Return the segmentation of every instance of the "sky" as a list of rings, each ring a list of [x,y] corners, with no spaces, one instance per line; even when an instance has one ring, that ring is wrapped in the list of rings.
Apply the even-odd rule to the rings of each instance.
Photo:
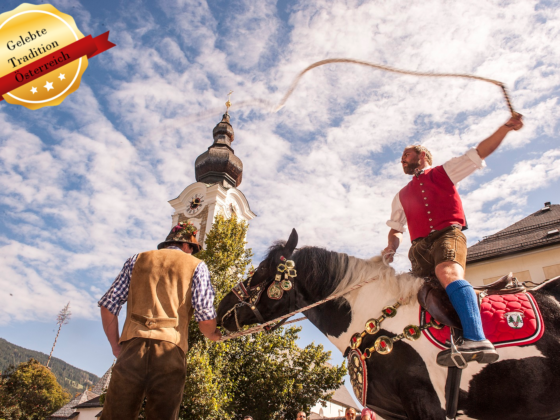
[[[499,149],[486,160],[487,166],[460,183],[459,187],[469,224],[467,234],[469,246],[541,208],[545,201],[560,204],[560,146],[558,140],[560,121],[560,5],[554,1],[517,0],[452,2],[442,0],[338,1],[162,0],[158,1],[54,0],[50,4],[73,17],[82,33],[96,36],[108,30],[116,47],[91,59],[79,89],[58,106],[32,110],[0,101],[0,336],[19,346],[49,353],[56,331],[56,314],[70,301],[73,319],[62,329],[54,355],[80,368],[102,376],[114,359],[102,330],[97,303],[130,255],[154,248],[170,231],[172,209],[168,202],[194,181],[194,160],[212,144],[212,128],[220,121],[229,90],[234,90],[230,114],[235,133],[234,150],[245,166],[241,188],[258,217],[251,221],[248,240],[258,262],[270,244],[297,229],[301,245],[314,245],[364,258],[376,255],[386,246],[391,200],[408,179],[398,161],[405,145],[422,143],[432,151],[435,166],[462,154],[493,133],[510,115],[498,86],[474,80],[405,76],[348,64],[332,64],[308,72],[280,112],[272,112],[298,73],[310,64],[328,58],[351,58],[421,72],[466,73],[502,81],[508,87],[515,109],[524,115],[525,127],[508,135]],[[311,324],[304,322],[299,344],[322,343],[333,352],[333,363],[342,363],[342,355]],[[408,270],[409,238],[405,238],[394,263],[399,270]],[[22,2],[2,0],[0,12],[11,11]]]

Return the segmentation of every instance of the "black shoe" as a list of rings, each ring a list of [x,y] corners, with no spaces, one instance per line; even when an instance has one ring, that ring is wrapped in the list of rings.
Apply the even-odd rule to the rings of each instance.
[[[467,363],[469,362],[476,361],[481,364],[493,363],[499,359],[499,356],[493,345],[489,340],[475,341],[467,339],[464,339],[457,343],[457,349],[459,353],[452,354],[452,350],[450,349],[440,352],[437,356],[437,363],[442,366],[449,367],[465,367],[463,361]]]

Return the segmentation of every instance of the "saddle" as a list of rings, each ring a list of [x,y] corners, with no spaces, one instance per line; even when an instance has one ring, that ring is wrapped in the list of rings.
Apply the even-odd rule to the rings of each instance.
[[[424,284],[417,294],[419,304],[439,323],[457,329],[463,329],[459,317],[450,300],[445,290],[435,276],[426,279]],[[510,273],[487,285],[473,287],[479,298],[479,304],[484,296],[521,293],[526,291],[525,286],[517,281],[518,280]]]

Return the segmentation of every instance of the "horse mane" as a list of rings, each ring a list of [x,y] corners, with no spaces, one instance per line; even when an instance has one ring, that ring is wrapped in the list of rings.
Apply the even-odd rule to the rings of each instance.
[[[366,260],[354,257],[349,257],[348,271],[337,287],[334,291],[335,294],[341,293],[353,286],[376,276],[376,280],[372,283],[380,287],[385,287],[398,300],[403,304],[417,303],[416,297],[425,280],[417,277],[409,273],[396,274],[395,269],[386,263],[381,255]]]
[[[295,262],[298,275],[306,278],[306,287],[308,291],[321,298],[334,294],[339,294],[359,283],[377,276],[375,281],[379,286],[387,288],[401,303],[416,303],[416,296],[424,280],[416,277],[409,273],[396,274],[394,268],[385,263],[381,256],[376,256],[369,259],[363,259],[313,246],[306,246],[295,250],[291,258]],[[269,249],[264,261],[266,270],[276,271],[276,254],[281,252],[285,245],[285,241],[276,241]]]
[[[337,287],[346,274],[348,267],[348,262],[350,257],[346,254],[329,251],[323,248],[307,246],[299,249],[294,253],[293,258],[296,265],[296,270],[304,275],[306,279],[306,286],[307,290],[316,296],[325,297],[331,294]]]
[[[382,257],[378,256],[365,260],[317,247],[307,246],[296,251],[292,257],[295,263],[299,274],[303,274],[306,279],[306,288],[312,293],[323,298],[332,294],[338,294],[363,281],[376,277],[375,283],[387,288],[402,303],[415,303],[417,293],[422,285],[424,280],[416,277],[408,273],[396,274],[394,268],[385,263]]]
[[[286,243],[287,242],[279,240],[273,243],[268,249],[267,254],[260,264],[265,264],[264,267],[267,271],[275,271],[277,263],[276,264],[276,259],[274,254],[279,254],[283,249]]]

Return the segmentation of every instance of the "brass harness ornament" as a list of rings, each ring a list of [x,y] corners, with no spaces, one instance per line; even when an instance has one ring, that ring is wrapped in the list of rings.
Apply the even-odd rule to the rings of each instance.
[[[440,329],[445,326],[436,322],[433,317],[430,322],[421,326],[411,324],[406,326],[402,333],[392,338],[385,336],[378,337],[373,346],[365,349],[361,355],[361,359],[364,360],[371,357],[372,354],[376,352],[383,355],[389,354],[393,348],[393,344],[405,338],[411,341],[417,340],[421,335],[421,331],[430,328]],[[383,321],[387,318],[393,318],[397,313],[397,309],[401,306],[400,302],[396,302],[395,305],[383,307],[382,314],[379,318],[373,318],[367,321],[365,325],[365,330],[360,333],[353,334],[350,340],[350,348],[357,351],[364,337],[368,334],[373,335],[379,332]]]
[[[295,269],[295,264],[293,260],[288,260],[283,263],[279,264],[277,268],[277,273],[274,280],[268,288],[267,293],[270,299],[278,300],[282,298],[284,291],[288,291],[292,289],[293,285],[291,280],[297,276],[297,272]]]
[[[259,301],[265,286],[261,283],[255,286],[251,287],[251,282],[253,278],[252,272],[245,287],[243,281],[240,282],[231,290],[240,301],[222,316],[222,326],[226,317],[233,313],[237,328],[241,330],[237,315],[237,308],[243,306],[248,306],[256,317],[259,323],[264,324],[265,321],[256,305]],[[269,286],[267,290],[268,297],[275,300],[281,299],[285,291],[290,291],[293,287],[292,281],[297,275],[295,268],[295,264],[293,260],[287,260],[283,255],[280,258],[282,262],[278,265],[276,274],[274,279]],[[274,325],[266,326],[263,328],[268,332],[273,331],[286,322],[287,318],[281,320]],[[290,308],[293,304],[293,297],[289,302]]]

